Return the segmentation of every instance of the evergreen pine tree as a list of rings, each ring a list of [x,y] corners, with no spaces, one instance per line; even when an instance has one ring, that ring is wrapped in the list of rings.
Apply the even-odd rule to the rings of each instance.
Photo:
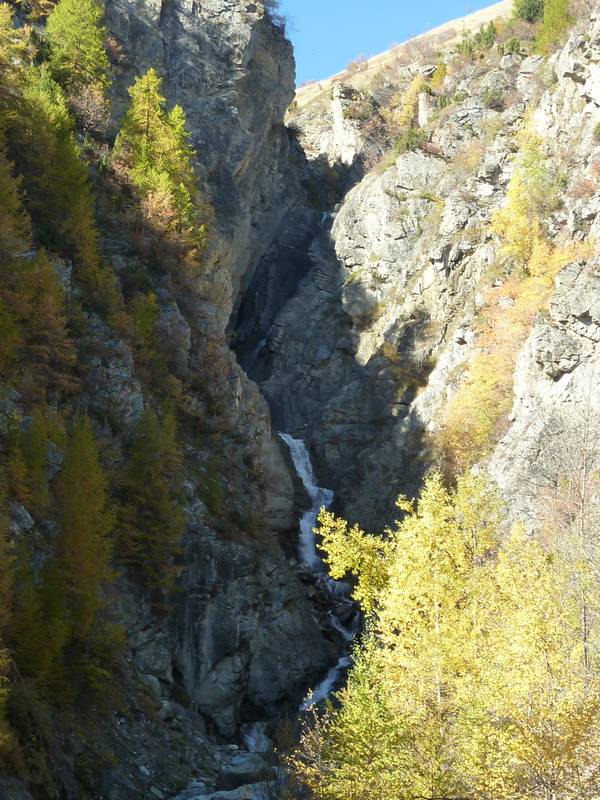
[[[545,0],[513,0],[513,11],[515,16],[528,22],[533,23],[537,22],[543,17]]]

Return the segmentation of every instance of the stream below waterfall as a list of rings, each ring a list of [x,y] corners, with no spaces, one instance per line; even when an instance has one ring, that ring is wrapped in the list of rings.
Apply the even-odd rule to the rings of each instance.
[[[313,573],[317,582],[331,598],[333,606],[334,600],[349,596],[350,586],[344,582],[336,581],[328,575],[324,562],[318,553],[314,531],[321,508],[329,509],[333,503],[334,491],[318,486],[309,452],[303,440],[294,438],[289,434],[279,432],[279,436],[288,448],[295,470],[311,502],[310,508],[302,513],[299,523],[299,544],[298,549],[300,562]],[[352,664],[349,652],[358,624],[358,614],[352,619],[349,627],[344,626],[333,611],[329,611],[331,626],[340,634],[346,643],[345,651],[319,684],[312,689],[304,699],[299,710],[304,712],[321,703],[338,687],[345,672]]]
[[[284,433],[278,433],[280,438],[288,448],[293,465],[310,501],[310,507],[301,514],[299,522],[298,558],[303,572],[311,574],[320,596],[329,608],[325,615],[325,627],[336,632],[343,650],[335,665],[331,667],[321,681],[309,691],[297,710],[300,717],[322,703],[341,686],[352,661],[350,654],[352,642],[360,624],[360,615],[350,597],[351,585],[331,578],[318,551],[314,531],[321,508],[330,508],[334,499],[333,491],[318,486],[309,452],[305,442]],[[209,789],[204,779],[194,779],[174,800],[270,800],[278,795],[278,787],[286,785],[285,772],[278,761],[273,742],[267,734],[267,722],[245,724],[241,729],[242,747],[232,745],[214,749],[214,757],[219,762],[220,774],[217,780],[226,785],[236,785],[231,790],[215,791]]]

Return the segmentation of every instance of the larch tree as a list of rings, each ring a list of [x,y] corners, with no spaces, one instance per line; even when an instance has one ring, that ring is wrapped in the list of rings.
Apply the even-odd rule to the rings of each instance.
[[[6,647],[10,629],[13,583],[13,554],[8,532],[9,524],[7,498],[4,488],[4,475],[0,475],[0,632],[0,753],[8,738],[8,727],[5,715],[5,707],[9,691],[9,653]]]
[[[47,420],[43,412],[39,408],[34,410],[28,425],[20,434],[18,438],[18,446],[22,451],[27,469],[30,497],[31,509],[36,516],[42,518],[47,512],[51,502],[49,486],[49,447],[50,443]]]
[[[9,641],[17,666],[23,676],[33,676],[40,681],[47,677],[48,665],[46,642],[41,605],[34,579],[32,564],[32,555],[25,537],[20,537],[15,547],[14,586]]]
[[[22,252],[30,233],[30,222],[21,205],[20,182],[13,177],[13,167],[6,156],[4,143],[0,140],[0,278],[2,282],[0,289],[0,373],[6,380],[19,348],[23,343],[23,333],[20,329],[15,313],[14,257]]]
[[[101,263],[94,211],[94,200],[87,166],[83,160],[75,134],[74,123],[65,97],[60,87],[53,79],[46,66],[30,68],[22,90],[23,99],[18,128],[14,128],[12,149],[17,167],[22,174],[26,208],[36,223],[38,237],[42,244],[72,258],[74,262],[74,278],[82,288],[85,301],[96,310],[108,314],[117,310],[121,301],[113,273]]]
[[[123,505],[120,517],[120,549],[123,560],[130,565],[136,577],[147,590],[159,592],[172,586],[173,572],[173,558],[178,548],[183,530],[184,519],[181,502],[182,498],[182,455],[177,439],[176,422],[172,414],[166,413],[160,421],[154,411],[146,409],[135,431],[123,480]]]
[[[0,107],[3,119],[3,127],[9,117],[18,116],[20,102],[20,89],[28,66],[34,52],[30,37],[30,27],[16,28],[13,24],[11,6],[4,2],[0,6]]]
[[[101,589],[111,577],[112,534],[114,527],[114,516],[108,504],[106,477],[100,463],[89,419],[79,415],[74,421],[67,445],[63,466],[56,480],[56,492],[61,529],[57,544],[57,556],[65,593],[73,637],[80,641],[89,636],[98,612],[103,606]]]
[[[21,203],[20,181],[12,176],[12,168],[0,143],[0,265],[0,328],[2,343],[0,347],[0,373],[6,378],[16,378],[19,389],[31,400],[44,401],[49,387],[67,389],[74,386],[73,369],[75,362],[75,353],[67,332],[63,293],[51,264],[43,252],[34,253],[32,244],[30,220]]]
[[[104,14],[102,4],[96,0],[60,0],[48,17],[45,32],[50,51],[49,63],[53,74],[60,83],[71,90],[75,90],[83,85],[91,85],[104,90],[108,84],[110,65],[104,44],[107,30],[100,24]]]
[[[115,164],[123,165],[128,177],[138,196],[144,219],[150,229],[160,236],[165,236],[200,254],[206,243],[208,207],[200,195],[192,165],[193,155],[183,109],[178,105],[166,111],[166,101],[162,93],[162,81],[154,69],[149,69],[129,90],[131,100],[115,144],[114,154]]]

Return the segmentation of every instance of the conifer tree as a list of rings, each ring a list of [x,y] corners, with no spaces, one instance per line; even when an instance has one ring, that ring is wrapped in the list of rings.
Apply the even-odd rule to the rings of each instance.
[[[21,445],[17,436],[13,436],[13,441],[9,442],[9,450],[6,468],[7,487],[10,496],[20,503],[29,505],[31,498],[31,492],[28,480],[28,473],[27,466]]]
[[[171,587],[173,570],[172,559],[177,549],[182,534],[184,520],[181,505],[182,478],[181,469],[181,452],[177,442],[175,417],[168,412],[160,422],[152,409],[146,409],[136,429],[132,443],[123,483],[124,504],[121,516],[121,550],[123,559],[131,565],[140,582],[149,590],[161,590]]]
[[[5,707],[9,691],[9,654],[6,648],[11,618],[10,613],[12,602],[13,578],[13,556],[8,534],[8,518],[7,499],[2,480],[4,476],[0,474],[0,751],[8,736],[8,727],[5,716]]]
[[[0,110],[2,114],[2,129],[9,119],[18,115],[20,101],[20,93],[28,63],[32,57],[33,51],[30,40],[30,31],[29,27],[19,28],[13,26],[11,6],[3,2],[0,6]]]
[[[45,32],[50,49],[50,67],[57,80],[66,87],[74,91],[83,85],[91,85],[103,88],[107,86],[110,66],[104,45],[106,30],[100,25],[103,15],[102,5],[96,0],[60,0],[48,17]]]
[[[541,52],[546,53],[552,50],[560,41],[571,22],[569,11],[569,0],[545,0],[542,21],[536,39],[536,47]]]
[[[97,252],[92,211],[92,201],[86,166],[81,159],[66,101],[59,87],[52,78],[46,66],[36,67],[30,64],[28,47],[22,32],[13,28],[7,5],[3,3],[0,8],[0,107],[2,114],[2,135],[10,145],[11,156],[17,164],[17,171],[22,174],[28,211],[33,215],[42,240],[53,246],[68,245],[89,270],[97,265]],[[19,205],[20,187],[15,181],[11,188],[11,167],[6,160],[3,140],[0,182],[3,194],[9,204],[5,216],[17,230],[11,235],[27,239],[22,212],[20,226],[15,215]],[[9,248],[12,242],[8,240],[4,247]]]
[[[4,260],[14,258],[15,254],[20,254],[26,243],[30,240],[31,230],[30,221],[22,206],[20,186],[21,180],[13,176],[13,166],[9,161],[6,154],[4,142],[0,138],[0,259]]]
[[[47,422],[41,410],[36,409],[27,428],[21,433],[18,444],[22,450],[27,469],[30,497],[31,509],[34,514],[41,518],[46,514],[50,504],[48,451],[50,442]]]
[[[45,402],[50,392],[53,398],[72,394],[79,385],[75,374],[76,358],[74,346],[67,329],[64,295],[51,263],[42,251],[25,264],[21,277],[22,291],[19,298],[19,320],[24,333],[21,351],[20,380],[21,389],[31,401]]]
[[[57,556],[60,573],[64,588],[73,637],[81,642],[89,635],[98,612],[103,604],[101,588],[111,577],[110,563],[112,547],[111,536],[114,525],[113,513],[108,506],[106,478],[100,464],[89,420],[79,415],[74,421],[67,445],[62,469],[56,481],[56,492],[61,530],[57,546]]]
[[[21,204],[20,181],[12,176],[12,166],[6,157],[0,141],[0,373],[6,378],[19,376],[17,383],[21,391],[26,394],[29,400],[44,401],[48,387],[67,391],[75,386],[72,373],[75,362],[74,350],[66,329],[63,293],[51,264],[43,253],[32,254],[30,221]]]
[[[36,223],[38,235],[44,244],[73,258],[75,266],[75,277],[83,288],[86,300],[92,307],[105,313],[115,312],[121,303],[113,274],[100,261],[98,238],[94,216],[93,199],[87,167],[82,158],[74,132],[73,121],[63,93],[46,68],[42,67],[29,70],[23,90],[23,108],[12,150],[19,169],[23,176],[28,211]]]
[[[139,78],[129,90],[131,101],[123,120],[115,145],[114,156],[116,163],[122,162],[139,197],[143,213],[149,225],[156,233],[169,237],[198,252],[204,247],[206,237],[207,207],[198,192],[192,162],[194,154],[189,142],[190,136],[186,128],[184,111],[178,105],[167,112],[165,99],[162,93],[162,82],[155,70],[151,68],[145,75]]]
[[[311,790],[311,796],[322,800],[355,797],[367,800],[402,797],[409,791],[405,772],[407,765],[402,763],[403,738],[406,734],[402,719],[394,715],[388,704],[386,695],[391,689],[381,661],[382,650],[371,636],[362,647],[354,652],[354,665],[346,686],[338,694],[339,714],[330,706],[323,717],[314,711],[303,726],[302,747],[291,756],[291,765]]]
[[[45,67],[31,71],[24,89],[25,109],[23,124],[30,133],[18,164],[23,173],[27,192],[29,210],[39,226],[44,240],[55,247],[65,243],[83,260],[90,259],[97,260],[95,236],[88,231],[93,228],[92,213],[92,202],[87,169],[81,158],[73,129],[73,124],[64,95]]]
[[[41,681],[46,679],[49,664],[47,657],[46,643],[40,599],[34,581],[32,566],[32,557],[25,537],[20,537],[15,549],[14,593],[10,629],[10,643],[18,668],[24,675],[34,676]]]
[[[11,544],[9,538],[9,531],[8,500],[5,488],[5,474],[0,471],[0,641],[5,641],[7,627],[10,621],[10,609],[12,597],[13,575],[13,557]]]
[[[15,297],[13,279],[15,254],[20,254],[29,236],[29,219],[22,209],[19,188],[19,181],[13,177],[12,166],[6,156],[3,142],[0,137],[0,276],[1,280],[0,303],[0,373],[6,378],[20,346],[23,342],[23,333],[20,329],[15,313]]]
[[[533,23],[537,22],[543,17],[545,0],[513,0],[513,11],[515,16],[528,22]]]

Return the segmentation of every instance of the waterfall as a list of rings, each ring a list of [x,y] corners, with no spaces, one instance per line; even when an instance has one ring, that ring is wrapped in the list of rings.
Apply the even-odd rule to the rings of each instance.
[[[325,571],[325,567],[316,549],[314,530],[321,507],[330,508],[334,498],[333,491],[318,486],[310,455],[304,441],[294,438],[288,434],[280,433],[279,436],[288,448],[296,471],[311,501],[311,508],[302,514],[299,523],[299,558],[302,564],[311,569],[315,575],[316,581],[327,593],[333,601],[348,596],[350,588],[348,584],[333,580]],[[353,664],[347,649],[320,683],[307,694],[300,707],[300,712],[305,712],[325,700],[340,682],[343,674]],[[341,634],[349,649],[355,633],[355,624],[348,628],[344,627],[332,610],[329,614],[331,627]]]
[[[311,501],[311,508],[302,514],[299,525],[300,530],[299,551],[299,556],[302,563],[315,571],[324,572],[324,565],[316,549],[314,531],[318,515],[322,507],[329,508],[333,501],[334,494],[331,490],[319,487],[317,483],[309,453],[304,442],[287,434],[279,433],[280,438],[287,444],[296,471]]]
[[[351,666],[352,662],[350,656],[346,655],[341,656],[336,665],[330,669],[323,681],[307,694],[301,705],[300,710],[305,712],[327,699],[340,680],[343,672]]]

